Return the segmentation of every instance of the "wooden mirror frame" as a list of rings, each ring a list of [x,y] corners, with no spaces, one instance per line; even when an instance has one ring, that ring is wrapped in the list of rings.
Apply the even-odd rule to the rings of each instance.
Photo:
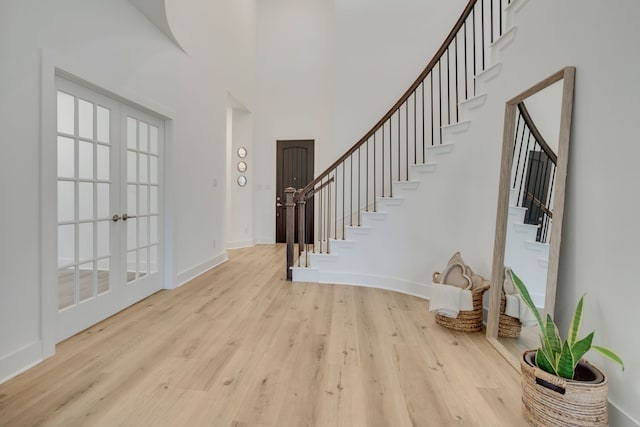
[[[518,103],[563,79],[560,127],[558,142],[558,158],[556,168],[553,221],[551,232],[547,277],[544,312],[554,315],[558,268],[562,228],[571,124],[575,75],[575,67],[565,67],[547,78],[506,102],[498,201],[492,270],[492,284],[490,292],[486,334],[487,339],[515,368],[519,370],[519,357],[508,351],[498,339],[501,293],[502,285],[504,281],[504,266],[511,173],[512,169],[516,112]]]

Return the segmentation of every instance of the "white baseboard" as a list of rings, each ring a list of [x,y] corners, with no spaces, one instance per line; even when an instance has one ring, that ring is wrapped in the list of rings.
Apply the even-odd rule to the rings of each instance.
[[[242,241],[231,241],[227,242],[227,249],[235,249],[242,248],[251,247],[255,246],[255,241],[253,240],[246,240]]]
[[[609,400],[609,425],[616,427],[640,427],[640,421],[635,419],[625,411],[618,407],[616,403]]]
[[[228,257],[226,251],[200,264],[190,268],[178,274],[175,279],[176,287],[179,287],[194,279],[204,273],[227,261]]]
[[[42,345],[41,341],[36,341],[10,354],[0,357],[0,384],[1,384],[16,376],[41,362],[42,360]]]
[[[259,236],[254,239],[255,244],[273,244],[275,243],[275,239],[274,237],[264,236]]]

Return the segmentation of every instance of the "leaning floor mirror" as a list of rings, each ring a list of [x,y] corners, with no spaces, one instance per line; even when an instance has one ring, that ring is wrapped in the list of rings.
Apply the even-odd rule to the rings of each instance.
[[[568,157],[573,100],[575,67],[566,67],[506,102],[498,203],[492,271],[492,281],[487,322],[487,339],[517,370],[522,352],[539,347],[539,329],[519,302],[508,271],[513,271],[522,279],[541,313],[554,315]]]

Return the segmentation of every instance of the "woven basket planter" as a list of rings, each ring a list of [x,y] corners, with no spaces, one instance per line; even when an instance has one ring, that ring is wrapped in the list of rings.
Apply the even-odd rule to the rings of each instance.
[[[472,290],[473,311],[459,311],[457,318],[452,318],[438,314],[435,315],[435,320],[437,324],[457,331],[466,332],[476,332],[482,330],[483,324],[483,312],[482,307],[483,295],[488,287],[487,286]]]
[[[581,360],[576,369],[576,376],[580,380],[569,380],[552,375],[540,369],[535,366],[535,350],[524,352],[521,362],[523,415],[530,425],[539,427],[560,426],[588,427],[595,426],[608,426],[607,400],[608,382],[604,374],[588,362]]]
[[[506,298],[503,292],[501,298],[500,312],[498,332],[498,337],[512,338],[516,338],[520,336],[522,325],[519,319],[509,316],[505,315],[506,302]]]

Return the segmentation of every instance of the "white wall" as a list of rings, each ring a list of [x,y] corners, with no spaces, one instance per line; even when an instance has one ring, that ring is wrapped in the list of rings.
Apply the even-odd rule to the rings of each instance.
[[[253,171],[255,164],[258,160],[253,151],[253,138],[252,129],[253,117],[251,113],[239,108],[233,108],[231,114],[231,125],[232,131],[230,157],[228,166],[230,171],[228,208],[230,215],[227,219],[227,248],[234,248],[250,246],[254,245],[253,230],[253,190],[254,186],[253,177]],[[247,184],[243,187],[238,185],[237,180],[240,175],[247,177]],[[247,156],[241,159],[237,154],[239,147],[244,147],[247,151]],[[239,161],[244,161],[247,165],[246,172],[240,172],[237,167]]]
[[[225,127],[226,91],[234,92],[249,107],[254,100],[253,65],[255,26],[255,0],[214,2],[180,1],[179,13],[172,14],[172,24],[189,55],[177,48],[126,0],[102,1],[62,0],[54,3],[29,0],[5,0],[0,5],[0,55],[3,65],[0,69],[0,114],[3,131],[3,153],[0,159],[0,194],[4,206],[13,206],[17,209],[1,209],[0,222],[0,380],[38,359],[41,355],[40,307],[39,234],[40,48],[44,47],[54,64],[118,94],[170,113],[173,123],[172,157],[168,159],[168,174],[174,178],[167,185],[173,196],[172,210],[174,259],[168,261],[176,271],[170,287],[224,258],[225,224]]]
[[[417,77],[434,55],[466,5],[466,1],[445,2],[430,0],[398,0],[394,1],[336,0],[336,79],[334,116],[335,120],[335,152],[332,157],[336,158],[359,140],[385,114]]]
[[[331,160],[327,153],[332,143],[332,118],[334,75],[334,44],[333,1],[319,0],[271,0],[258,2],[256,82],[258,102],[254,122],[254,168],[253,183],[255,194],[254,210],[257,242],[275,242],[276,141],[290,139],[315,139],[315,166],[316,173]]]
[[[637,134],[637,104],[640,94],[637,78],[640,73],[640,56],[636,55],[640,32],[635,21],[640,12],[640,2],[627,0],[611,4],[593,0],[586,1],[570,0],[562,2],[541,0],[528,2],[514,20],[518,28],[515,42],[502,55],[503,62],[500,76],[490,84],[488,101],[473,121],[472,130],[475,141],[470,164],[476,165],[470,175],[470,185],[466,196],[476,212],[465,225],[469,261],[486,272],[490,270],[496,205],[504,102],[564,66],[577,66],[574,110],[567,185],[565,220],[560,261],[556,315],[562,330],[566,331],[578,299],[586,293],[583,334],[596,330],[594,343],[611,347],[621,354],[626,366],[625,372],[593,352],[586,355],[609,375],[611,402],[638,422],[640,414],[640,345],[635,328],[638,322],[637,307],[640,296],[637,275],[633,266],[637,263],[640,232],[637,222],[637,214],[640,204],[636,196],[640,173],[637,163],[640,153]],[[629,425],[619,418],[612,418],[611,425]]]

